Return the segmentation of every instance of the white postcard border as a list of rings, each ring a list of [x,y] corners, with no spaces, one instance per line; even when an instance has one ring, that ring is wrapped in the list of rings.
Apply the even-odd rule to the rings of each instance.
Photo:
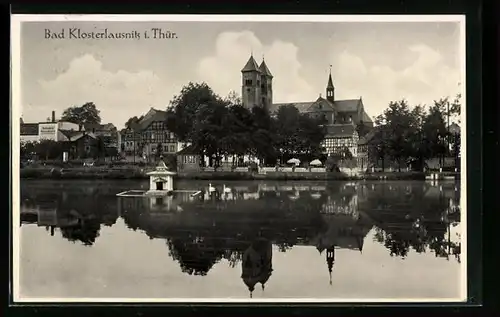
[[[459,49],[462,60],[461,67],[462,78],[460,92],[462,97],[461,126],[462,133],[461,148],[466,150],[466,58],[465,15],[459,15],[25,15],[11,15],[11,119],[12,151],[11,155],[12,173],[12,238],[13,246],[12,255],[13,281],[9,281],[14,303],[32,302],[43,303],[64,302],[71,303],[94,302],[102,303],[123,302],[135,303],[188,302],[210,303],[217,302],[283,303],[287,302],[308,303],[390,303],[396,300],[390,299],[310,299],[303,298],[271,299],[195,298],[49,298],[22,298],[19,293],[20,281],[20,269],[18,264],[20,260],[20,217],[19,213],[20,195],[20,174],[19,170],[20,162],[20,133],[21,77],[20,71],[21,61],[21,23],[26,22],[53,22],[57,21],[106,22],[219,22],[322,22],[327,23],[338,22],[460,22],[460,38]],[[397,300],[397,302],[406,302],[410,303],[425,302],[433,303],[444,302],[464,302],[467,298],[467,187],[466,177],[467,171],[466,160],[467,154],[465,150],[461,155],[461,198],[460,202],[461,212],[462,243],[461,280],[461,298],[428,298]]]

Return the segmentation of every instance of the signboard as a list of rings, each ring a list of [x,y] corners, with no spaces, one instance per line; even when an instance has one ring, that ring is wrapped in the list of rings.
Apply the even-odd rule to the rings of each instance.
[[[39,135],[40,139],[47,139],[56,140],[57,136],[57,123],[49,123],[47,124],[40,124],[39,127]]]

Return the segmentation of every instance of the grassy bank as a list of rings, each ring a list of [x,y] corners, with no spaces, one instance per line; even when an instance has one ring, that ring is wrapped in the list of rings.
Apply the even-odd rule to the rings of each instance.
[[[263,180],[296,181],[305,180],[309,181],[322,180],[389,180],[425,180],[425,173],[421,172],[390,172],[370,173],[359,176],[349,176],[343,173],[333,172],[334,173],[300,172],[291,173],[281,172],[272,172],[265,174],[261,174],[245,172],[199,172],[195,173],[180,173],[175,177],[179,179],[204,180]],[[42,168],[24,168],[20,170],[20,177],[23,179],[66,179],[97,180],[108,179],[112,180],[117,179],[149,179],[146,174],[147,170],[138,167],[126,168],[113,168],[99,167],[62,169],[44,167]],[[454,176],[459,178],[460,174],[448,172],[440,174],[444,176]]]

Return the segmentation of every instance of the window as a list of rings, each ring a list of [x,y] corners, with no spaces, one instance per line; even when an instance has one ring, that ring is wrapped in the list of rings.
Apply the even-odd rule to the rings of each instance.
[[[250,79],[246,79],[245,81],[245,85],[248,86],[252,86],[252,80]]]
[[[168,147],[166,144],[164,147],[164,151],[167,152],[168,151]]]
[[[175,152],[175,145],[170,145],[170,152]]]

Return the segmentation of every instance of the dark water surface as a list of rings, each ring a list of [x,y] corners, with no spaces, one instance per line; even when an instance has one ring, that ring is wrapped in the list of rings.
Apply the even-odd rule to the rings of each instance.
[[[147,189],[148,182],[110,181],[103,182],[75,181],[21,181],[20,276],[20,297],[93,298],[208,298],[265,299],[288,298],[356,299],[459,298],[461,289],[459,184],[451,182],[436,184],[419,182],[211,182],[220,193],[226,185],[233,193],[210,195],[203,193],[194,198],[185,193],[162,199],[116,197],[117,193],[130,189]],[[206,190],[209,182],[180,181],[175,185],[179,189]]]

